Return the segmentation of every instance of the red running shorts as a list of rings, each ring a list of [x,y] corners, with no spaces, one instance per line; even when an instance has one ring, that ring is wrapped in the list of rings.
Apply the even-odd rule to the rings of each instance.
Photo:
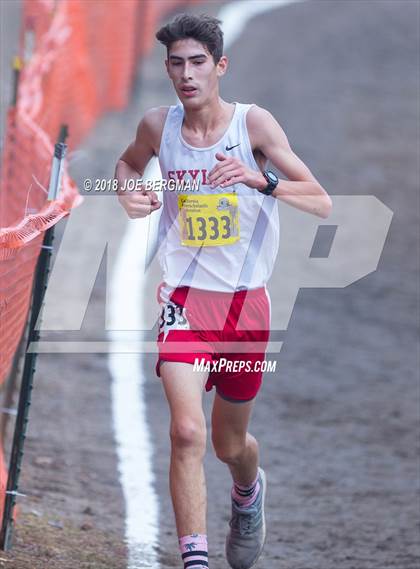
[[[192,364],[199,362],[206,363],[209,374],[205,388],[209,392],[214,386],[218,394],[225,399],[235,402],[249,401],[255,397],[261,386],[262,378],[261,364],[265,359],[265,353],[270,332],[270,301],[266,287],[237,291],[233,293],[203,290],[185,286],[174,289],[161,282],[157,291],[157,299],[161,307],[157,342],[159,353],[155,372],[160,378],[160,362],[165,361],[183,362]]]

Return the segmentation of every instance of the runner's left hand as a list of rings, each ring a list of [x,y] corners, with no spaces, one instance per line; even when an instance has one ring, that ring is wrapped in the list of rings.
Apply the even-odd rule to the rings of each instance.
[[[227,156],[220,152],[217,152],[215,156],[219,162],[210,172],[207,179],[211,187],[219,186],[224,188],[237,183],[242,183],[252,188],[258,188],[263,177],[260,171],[252,170],[236,157]]]

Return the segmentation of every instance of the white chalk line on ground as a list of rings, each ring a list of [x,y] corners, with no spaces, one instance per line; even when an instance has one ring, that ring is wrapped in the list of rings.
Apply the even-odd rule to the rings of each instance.
[[[114,433],[118,460],[118,470],[126,507],[125,538],[128,550],[128,569],[138,569],[146,567],[160,568],[156,550],[159,534],[159,506],[152,466],[153,455],[150,432],[147,422],[143,389],[146,379],[143,374],[140,353],[118,353],[118,345],[126,339],[122,331],[113,331],[113,323],[121,320],[121,314],[131,314],[130,320],[136,330],[148,329],[143,325],[144,317],[142,304],[145,292],[144,268],[146,264],[139,243],[145,242],[150,227],[150,233],[156,237],[159,214],[155,214],[144,220],[129,220],[118,254],[111,278],[109,299],[110,303],[110,315],[108,337],[114,345],[108,357],[108,366],[112,381],[111,390]],[[303,0],[240,0],[228,4],[221,9],[218,15],[223,24],[225,50],[238,38],[251,18],[258,14]],[[147,169],[147,178],[161,179],[161,174],[157,158],[153,158]],[[136,340],[141,341],[143,336],[139,331]],[[133,332],[129,331],[129,340],[133,340]]]

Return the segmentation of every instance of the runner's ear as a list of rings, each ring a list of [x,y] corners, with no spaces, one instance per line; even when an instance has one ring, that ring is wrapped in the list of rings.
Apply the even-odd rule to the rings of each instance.
[[[216,66],[217,68],[217,73],[218,77],[220,77],[224,75],[226,73],[228,65],[228,60],[227,56],[223,55],[220,59]]]

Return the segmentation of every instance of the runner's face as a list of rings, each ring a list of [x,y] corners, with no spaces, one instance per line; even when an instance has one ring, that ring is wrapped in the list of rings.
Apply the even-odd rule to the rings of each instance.
[[[218,94],[218,78],[225,73],[227,63],[227,59],[224,55],[216,66],[212,56],[204,45],[191,38],[174,42],[170,49],[168,58],[165,62],[169,76],[173,82],[176,93],[184,106],[193,107],[198,105],[202,106],[204,99],[210,99]]]

